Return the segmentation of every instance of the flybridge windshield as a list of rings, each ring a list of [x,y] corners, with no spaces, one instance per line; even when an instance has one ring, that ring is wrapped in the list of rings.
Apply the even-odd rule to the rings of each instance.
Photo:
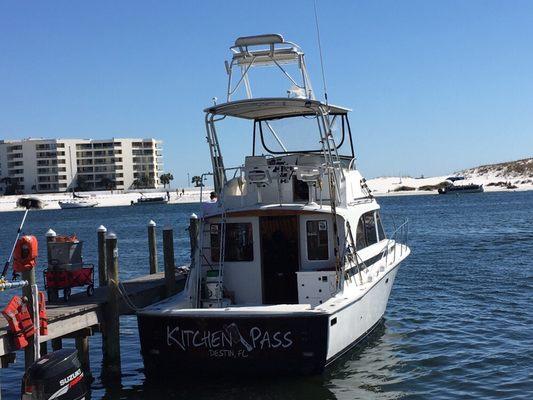
[[[321,123],[320,117],[313,115],[311,116],[301,116],[278,119],[256,121],[254,125],[254,155],[258,145],[264,148],[268,153],[275,154],[300,153],[314,153],[322,151],[321,134],[320,135]],[[340,155],[350,155],[353,153],[351,143],[351,138],[349,134],[347,121],[344,115],[330,116],[331,120],[331,130]],[[348,136],[349,145],[345,145],[345,136]]]

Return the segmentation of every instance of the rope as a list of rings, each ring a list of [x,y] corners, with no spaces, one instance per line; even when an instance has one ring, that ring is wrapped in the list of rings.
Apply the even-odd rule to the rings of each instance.
[[[116,285],[119,293],[128,307],[129,307],[132,311],[137,312],[143,309],[142,308],[137,307],[130,298],[122,282],[116,282],[112,279],[108,280]]]

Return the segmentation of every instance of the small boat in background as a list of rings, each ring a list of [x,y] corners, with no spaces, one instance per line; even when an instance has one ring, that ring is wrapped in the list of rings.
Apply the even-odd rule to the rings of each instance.
[[[439,194],[444,194],[465,193],[480,193],[484,191],[483,186],[483,185],[472,184],[462,185],[455,185],[451,185],[443,188],[439,188],[438,191]]]
[[[76,199],[74,200],[58,201],[59,205],[62,209],[86,208],[90,208],[95,207],[99,203],[93,200],[85,200]]]
[[[57,201],[61,209],[90,208],[95,207],[99,202],[90,199],[90,196],[86,195],[79,195],[72,189],[72,199]]]
[[[167,198],[162,196],[152,197],[147,197],[143,195],[142,193],[140,198],[138,198],[136,203],[132,202],[132,206],[134,204],[138,205],[155,204],[165,204],[169,203]]]

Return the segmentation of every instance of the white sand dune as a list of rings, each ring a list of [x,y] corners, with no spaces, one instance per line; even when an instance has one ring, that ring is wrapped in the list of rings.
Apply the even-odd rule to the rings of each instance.
[[[375,195],[401,195],[424,194],[436,194],[438,190],[420,190],[421,187],[431,185],[437,185],[445,181],[447,177],[460,176],[466,179],[454,183],[457,185],[478,184],[482,184],[486,192],[502,191],[533,190],[533,158],[509,162],[482,166],[461,171],[447,175],[427,178],[395,177],[380,177],[367,180],[368,185]]]

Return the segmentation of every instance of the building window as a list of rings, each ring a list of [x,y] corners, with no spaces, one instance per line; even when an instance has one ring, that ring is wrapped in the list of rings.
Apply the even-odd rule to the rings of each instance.
[[[225,239],[225,251],[224,260],[229,262],[242,261],[253,261],[253,248],[252,223],[225,223],[226,230]],[[218,263],[220,254],[220,224],[210,224],[211,260]]]
[[[327,220],[318,220],[316,221],[307,221],[306,225],[307,231],[307,254],[309,260],[326,260],[329,258],[328,241],[328,235]]]

